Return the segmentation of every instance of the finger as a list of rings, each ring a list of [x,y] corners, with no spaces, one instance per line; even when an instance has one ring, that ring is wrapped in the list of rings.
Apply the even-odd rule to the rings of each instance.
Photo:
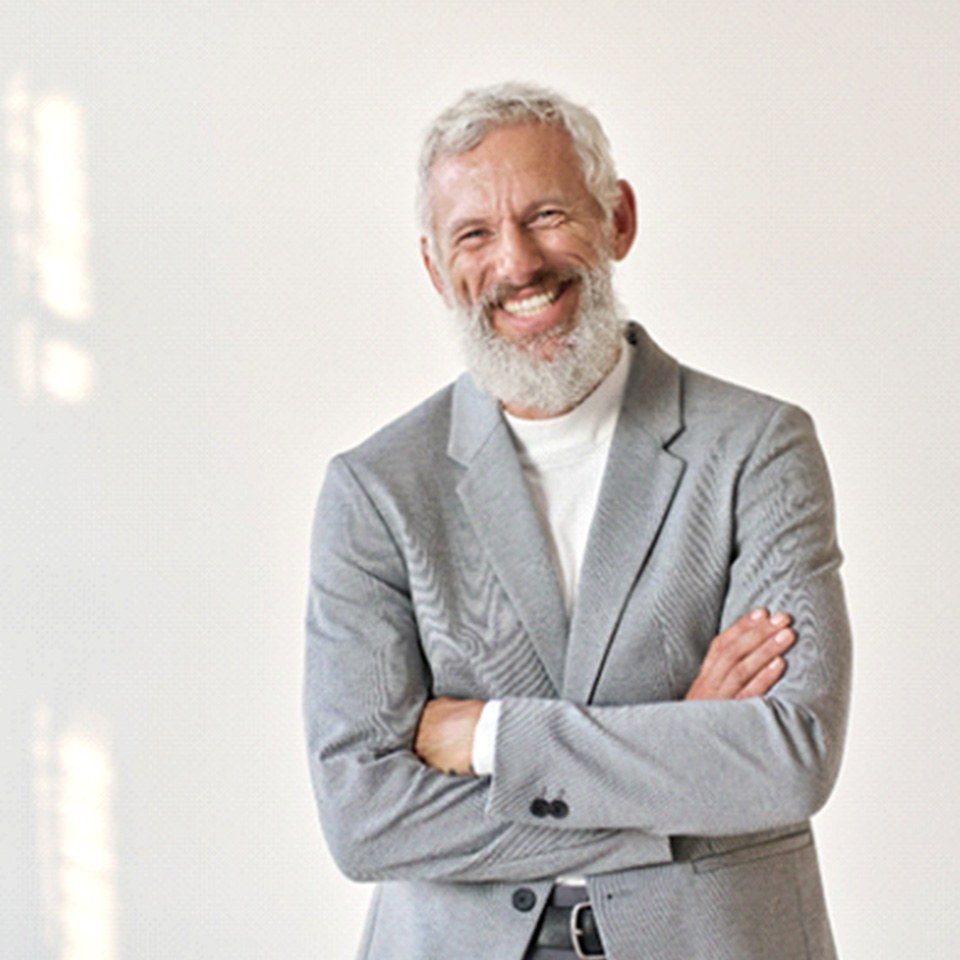
[[[733,699],[751,682],[756,675],[777,653],[767,653],[756,659],[757,652],[792,621],[788,613],[780,612],[771,617],[766,608],[756,608],[738,620],[711,641],[697,677],[687,694],[685,699]],[[744,662],[749,657],[755,658]]]
[[[761,608],[744,617],[716,637],[709,648],[705,661],[711,668],[715,666],[725,673],[732,670],[740,661],[754,652],[790,622],[790,616],[782,612],[770,617],[765,609]]]
[[[717,636],[710,646],[716,648],[718,652],[737,660],[746,652],[771,635],[778,629],[789,624],[790,618],[788,614],[781,612],[771,616],[765,608],[758,608],[740,619]]]
[[[770,615],[766,607],[759,607],[745,614],[716,637],[714,643],[718,642],[722,645],[733,643],[741,636],[757,627],[761,627],[770,620]]]
[[[785,614],[779,614],[774,617],[756,622],[754,627],[734,637],[730,643],[724,656],[729,657],[719,682],[719,695],[725,698],[733,698],[772,660],[787,650],[795,640],[795,635],[791,628],[784,626],[791,619]]]
[[[797,637],[795,630],[788,626],[779,630],[772,636],[745,656],[738,665],[742,675],[744,685],[777,658],[782,656],[795,644]]]
[[[786,663],[782,657],[777,657],[769,663],[750,680],[750,682],[733,698],[739,700],[765,695],[784,674],[786,667]]]

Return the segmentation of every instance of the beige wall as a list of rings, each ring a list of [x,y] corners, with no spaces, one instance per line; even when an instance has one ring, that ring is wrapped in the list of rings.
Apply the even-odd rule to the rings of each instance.
[[[815,415],[834,473],[857,647],[855,696],[848,755],[838,791],[817,823],[826,882],[842,956],[952,958],[960,931],[955,908],[960,844],[953,808],[960,777],[953,663],[957,544],[960,195],[957,190],[959,13],[945,2],[809,3],[442,2],[77,4],[54,0],[0,12],[0,74],[5,100],[0,235],[0,396],[3,674],[0,719],[16,735],[0,745],[0,845],[3,954],[27,958],[331,958],[352,957],[368,891],[340,879],[318,836],[302,753],[298,693],[308,520],[326,460],[447,381],[459,368],[442,309],[419,266],[411,202],[418,133],[462,87],[513,77],[550,83],[597,109],[642,203],[643,236],[617,277],[621,297],[661,343],[688,363],[799,402]]]

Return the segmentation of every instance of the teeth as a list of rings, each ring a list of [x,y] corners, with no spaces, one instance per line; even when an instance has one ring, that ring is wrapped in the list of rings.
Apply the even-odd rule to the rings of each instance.
[[[501,304],[502,309],[514,316],[527,317],[535,315],[541,312],[551,305],[559,297],[560,289],[552,292],[547,291],[533,296],[515,300],[506,301]]]

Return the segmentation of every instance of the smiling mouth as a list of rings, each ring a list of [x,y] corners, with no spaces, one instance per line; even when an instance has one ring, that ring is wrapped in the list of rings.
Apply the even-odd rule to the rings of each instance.
[[[533,317],[543,312],[555,303],[565,291],[571,282],[567,281],[546,287],[542,287],[539,292],[525,296],[501,299],[498,303],[499,308],[514,317],[523,318]]]

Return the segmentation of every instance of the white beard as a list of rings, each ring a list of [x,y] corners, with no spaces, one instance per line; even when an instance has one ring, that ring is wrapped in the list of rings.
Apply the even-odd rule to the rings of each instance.
[[[507,341],[492,330],[487,317],[488,297],[472,305],[459,305],[454,308],[461,345],[467,366],[475,382],[507,406],[537,412],[545,416],[555,416],[577,405],[593,391],[613,367],[621,349],[624,321],[618,318],[622,312],[613,292],[610,268],[606,267],[591,271],[575,271],[580,283],[579,299],[572,329],[551,359],[542,358],[535,348],[536,339],[519,344]]]

